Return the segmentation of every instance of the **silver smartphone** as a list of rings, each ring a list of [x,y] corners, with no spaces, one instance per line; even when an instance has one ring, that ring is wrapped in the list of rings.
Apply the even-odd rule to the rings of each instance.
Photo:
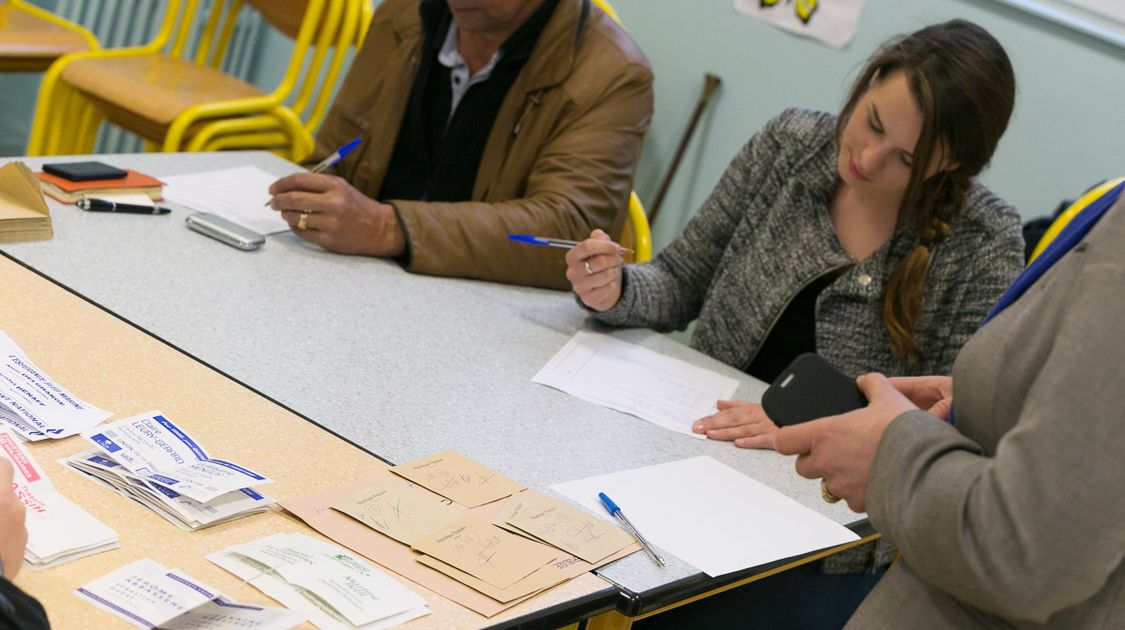
[[[187,216],[185,220],[187,226],[191,229],[204,234],[224,243],[242,250],[256,250],[266,241],[264,236],[212,213],[198,212]]]

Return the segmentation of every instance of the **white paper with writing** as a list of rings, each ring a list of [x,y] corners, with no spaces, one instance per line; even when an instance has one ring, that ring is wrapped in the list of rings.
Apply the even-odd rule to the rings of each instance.
[[[738,381],[720,374],[602,334],[579,330],[548,362],[533,378],[534,382],[554,387],[581,399],[633,415],[663,427],[701,439],[706,437],[691,430],[693,422],[714,412],[717,400],[731,398],[737,389]]]
[[[160,178],[165,182],[163,193],[165,199],[198,211],[216,214],[256,232],[266,235],[289,230],[289,225],[281,218],[281,214],[264,205],[270,200],[269,187],[280,178],[255,166],[240,167],[183,175],[164,176]]]
[[[233,546],[207,556],[209,560],[238,576],[274,599],[307,615],[314,624],[321,628],[359,628],[375,630],[394,626],[430,613],[422,598],[362,559],[340,547],[300,534],[278,534],[243,544]]]
[[[83,436],[107,453],[114,460],[139,477],[201,502],[208,502],[226,493],[273,481],[260,474],[229,461],[209,457],[200,445],[183,430],[158,411],[152,411],[96,428]]]
[[[14,470],[12,485],[17,496],[26,508],[25,524],[29,535],[24,557],[31,568],[46,568],[119,547],[118,536],[116,532],[64,496],[58,493],[38,463],[24,447],[16,436],[7,430],[0,429],[0,457],[10,460]]]
[[[82,401],[54,381],[35,365],[10,337],[0,331],[0,421],[27,441],[59,439],[80,433],[94,426],[112,414]]]
[[[215,590],[178,571],[164,567],[149,559],[141,559],[77,589],[76,595],[140,628],[162,628],[182,630],[199,630],[236,628],[258,630],[286,630],[304,621],[304,616],[285,609],[238,604],[224,598]]]

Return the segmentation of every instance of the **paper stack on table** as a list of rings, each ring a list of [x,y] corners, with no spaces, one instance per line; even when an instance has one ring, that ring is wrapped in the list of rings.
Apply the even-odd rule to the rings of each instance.
[[[80,433],[94,426],[112,414],[82,401],[51,379],[29,359],[10,337],[0,331],[0,422],[28,441],[63,438]]]
[[[43,199],[36,181],[29,168],[21,162],[11,162],[0,168],[0,243],[50,239],[53,235],[53,227],[49,209]]]
[[[422,598],[367,562],[339,547],[301,534],[279,534],[243,544],[233,546],[207,556],[209,560],[229,571],[277,601],[304,614],[319,628],[326,630],[361,628],[365,630],[378,630],[399,625],[431,613]]]
[[[16,436],[7,430],[0,428],[0,456],[10,460],[14,470],[13,485],[17,496],[26,508],[25,525],[29,536],[24,557],[29,566],[37,569],[50,567],[119,547],[119,541],[117,533],[64,496],[58,493],[38,463],[24,447]]]
[[[410,579],[485,616],[494,615],[542,591],[641,548],[630,537],[571,506],[546,497],[453,451],[446,451],[397,466],[392,469],[320,495],[287,502],[282,506],[326,535]]]
[[[633,415],[657,425],[699,439],[705,439],[704,435],[694,433],[691,428],[695,421],[715,412],[716,400],[732,398],[739,384],[737,380],[604,334],[579,331],[548,362],[531,380],[564,391],[578,398]]]
[[[266,510],[273,501],[250,486],[272,482],[269,478],[231,462],[209,457],[198,443],[157,410],[96,428],[84,437],[99,447],[78,453],[64,460],[66,464],[105,486],[148,507],[182,529],[192,531]]]
[[[286,609],[235,603],[221,596],[218,591],[177,570],[166,568],[149,559],[142,559],[119,569],[76,590],[78,596],[135,626],[146,629],[158,627],[169,630],[214,630],[235,628],[258,630],[286,630],[304,622],[305,616]]]

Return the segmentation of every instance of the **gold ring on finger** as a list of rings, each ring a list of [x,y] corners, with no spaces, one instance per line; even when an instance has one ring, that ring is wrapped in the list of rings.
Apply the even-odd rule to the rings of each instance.
[[[301,212],[301,213],[296,227],[300,230],[307,230],[307,222],[310,212],[306,211]]]
[[[841,499],[830,491],[827,487],[827,482],[823,478],[821,481],[821,490],[822,498],[825,502],[830,503],[835,503],[840,501]]]

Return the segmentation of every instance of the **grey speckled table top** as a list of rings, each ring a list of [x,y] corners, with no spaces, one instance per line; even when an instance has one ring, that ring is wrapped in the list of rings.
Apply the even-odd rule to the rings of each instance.
[[[289,233],[271,236],[260,251],[243,252],[186,229],[182,207],[167,216],[94,214],[52,203],[55,237],[48,241],[2,245],[2,251],[142,328],[393,463],[451,448],[541,490],[561,481],[706,454],[745,473],[841,523],[856,523],[862,516],[821,501],[818,483],[797,477],[791,460],[771,452],[737,449],[730,444],[692,439],[530,382],[533,375],[577,330],[593,325],[568,293],[408,274],[392,261],[327,253]],[[161,177],[254,163],[281,176],[298,168],[267,153],[99,155],[98,159]],[[641,553],[604,567],[599,573],[639,597],[705,579],[692,567],[672,557],[668,567],[659,570]],[[607,333],[739,379],[738,398],[757,400],[765,385],[665,336],[647,330],[619,329]],[[35,169],[43,162],[85,158],[23,159]]]

